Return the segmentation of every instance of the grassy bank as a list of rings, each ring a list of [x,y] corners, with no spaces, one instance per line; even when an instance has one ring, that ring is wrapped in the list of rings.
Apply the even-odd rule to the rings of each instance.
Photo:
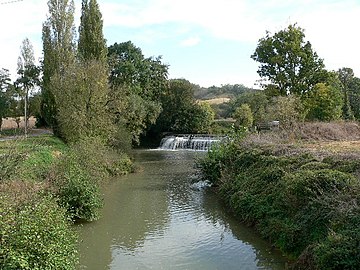
[[[83,140],[74,145],[68,146],[59,139],[49,135],[45,135],[26,139],[6,141],[0,142],[0,269],[75,269],[77,264],[77,236],[71,225],[75,220],[80,219],[90,221],[99,218],[99,211],[102,205],[102,200],[99,188],[110,176],[128,173],[132,168],[132,163],[126,155],[114,152],[95,140]]]
[[[218,192],[239,218],[244,222],[255,227],[261,234],[288,255],[295,260],[293,267],[297,269],[360,269],[360,206],[360,184],[359,180],[360,164],[360,155],[358,151],[352,151],[334,147],[334,141],[323,140],[321,136],[317,138],[320,149],[315,148],[317,144],[314,139],[308,140],[297,140],[299,133],[289,140],[268,134],[260,135],[252,135],[246,138],[236,140],[212,150],[200,164],[205,177],[216,185]]]

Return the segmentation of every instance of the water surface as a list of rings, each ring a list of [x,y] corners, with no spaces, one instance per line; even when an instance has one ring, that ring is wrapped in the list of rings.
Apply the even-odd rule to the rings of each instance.
[[[203,188],[203,183],[198,183],[197,172],[194,166],[194,157],[200,153],[185,151],[153,151],[137,150],[134,157],[142,168],[141,172],[116,179],[104,188],[105,203],[100,221],[80,225],[80,257],[81,269],[127,269],[207,269],[284,269],[286,260],[281,254],[264,241],[251,229],[241,225],[227,210],[210,189]]]

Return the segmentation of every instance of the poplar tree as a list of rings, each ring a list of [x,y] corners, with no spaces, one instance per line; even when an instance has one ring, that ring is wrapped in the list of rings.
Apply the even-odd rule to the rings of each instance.
[[[111,140],[114,130],[111,117],[107,110],[107,105],[109,89],[108,84],[107,49],[103,35],[102,26],[103,28],[102,16],[97,3],[95,0],[83,0],[82,5],[81,20],[79,30],[79,35],[77,55],[76,61],[61,73],[57,72],[51,81],[51,85],[55,90],[55,99],[58,111],[57,116],[60,132],[64,139],[69,142],[75,142],[90,137],[100,137],[105,140]]]
[[[103,35],[103,24],[102,15],[99,9],[99,6],[96,0],[82,0],[82,9],[81,20],[79,30],[78,53],[80,58],[85,61],[92,60],[106,61],[107,57],[107,50],[106,41]]]
[[[24,109],[25,127],[24,132],[25,130],[25,136],[27,136],[28,120],[29,116],[29,95],[31,91],[35,88],[35,86],[39,85],[39,76],[40,70],[35,64],[34,52],[33,47],[31,43],[27,37],[22,42],[20,55],[18,59],[18,65],[17,70],[18,78],[15,82],[15,86],[19,88],[20,94],[24,101]]]
[[[57,73],[62,73],[68,66],[74,62],[75,56],[75,38],[74,15],[74,4],[73,0],[48,0],[49,15],[43,26],[42,36],[43,42],[43,80],[42,97],[41,114],[47,124],[54,129],[55,134],[59,135],[58,132],[56,116],[57,112],[57,109],[54,90],[51,86],[51,78]]]

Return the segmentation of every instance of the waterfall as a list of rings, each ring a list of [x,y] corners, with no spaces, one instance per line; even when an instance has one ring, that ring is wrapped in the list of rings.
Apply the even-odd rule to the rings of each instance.
[[[162,139],[160,145],[159,149],[170,150],[178,150],[182,149],[184,150],[207,151],[213,144],[218,143],[224,138],[222,137],[218,137],[207,135],[209,136],[203,135],[173,135],[171,136],[167,136]]]

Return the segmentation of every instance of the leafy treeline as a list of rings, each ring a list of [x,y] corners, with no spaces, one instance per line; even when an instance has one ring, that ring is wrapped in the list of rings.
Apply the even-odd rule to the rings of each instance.
[[[194,91],[195,98],[199,99],[204,100],[223,97],[234,98],[246,92],[254,90],[255,89],[249,88],[241,84],[236,84],[232,85],[230,84],[226,84],[219,87],[219,86],[204,87],[196,86],[195,93]]]
[[[255,123],[264,122],[272,120],[280,120],[284,127],[293,122],[307,120],[314,120],[327,121],[343,119],[348,120],[360,119],[359,111],[360,79],[354,76],[352,68],[342,68],[337,71],[327,71],[322,60],[313,50],[310,42],[305,40],[304,30],[294,24],[272,35],[268,31],[265,37],[259,40],[257,47],[251,58],[260,63],[258,73],[262,79],[262,91],[247,92],[239,96],[232,104],[232,112],[244,104],[249,105]]]
[[[136,47],[131,41],[113,44],[107,48],[102,31],[102,22],[100,10],[96,1],[83,1],[81,20],[79,31],[79,39],[76,40],[74,24],[74,6],[73,1],[63,1],[49,1],[49,17],[43,25],[43,51],[44,55],[41,67],[42,75],[41,81],[38,85],[42,93],[36,96],[37,112],[32,112],[36,117],[39,125],[43,125],[51,127],[56,135],[68,142],[73,143],[83,138],[90,137],[103,137],[105,143],[115,147],[128,149],[131,145],[140,143],[140,138],[147,134],[157,138],[162,132],[195,133],[208,133],[213,118],[213,114],[209,106],[198,104],[193,96],[197,86],[185,80],[168,80],[168,65],[162,63],[161,57],[145,57],[140,48]],[[5,85],[3,93],[7,93],[8,100],[19,101],[6,89],[10,89],[9,74],[4,69],[2,76]],[[3,106],[8,108],[1,116],[13,116],[8,106]],[[22,115],[23,107],[18,105],[17,115]],[[19,95],[20,100],[26,100],[23,95]],[[40,107],[38,100],[40,96]]]
[[[350,68],[342,68],[335,72],[325,70],[323,62],[313,50],[310,43],[304,41],[304,31],[295,25],[290,26],[272,35],[268,33],[260,40],[252,58],[260,63],[258,73],[263,78],[262,90],[250,91],[243,93],[231,101],[229,114],[235,118],[237,131],[231,140],[211,149],[204,159],[199,162],[204,178],[216,186],[219,193],[227,204],[241,220],[253,226],[277,247],[293,258],[295,262],[290,269],[360,269],[359,241],[360,203],[359,160],[358,152],[344,153],[316,152],[312,149],[307,149],[302,141],[288,142],[295,140],[296,133],[293,125],[303,120],[360,120],[358,113],[359,107],[360,81]],[[273,133],[267,134],[264,139],[260,134],[246,137],[250,126],[277,119],[285,130],[285,136],[271,144]],[[336,132],[336,128],[327,124],[325,134]],[[319,126],[313,125],[313,134],[320,130]],[[346,128],[344,122],[339,128]]]

